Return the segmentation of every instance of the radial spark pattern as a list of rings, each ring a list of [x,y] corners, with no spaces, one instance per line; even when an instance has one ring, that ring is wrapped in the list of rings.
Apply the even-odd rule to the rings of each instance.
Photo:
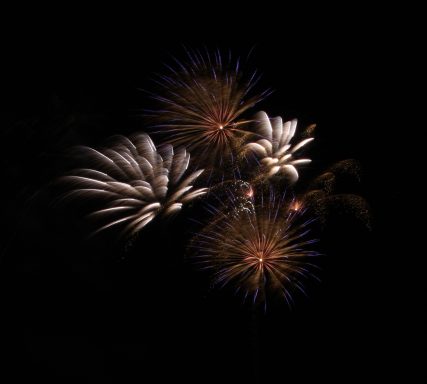
[[[283,123],[281,117],[278,117],[270,119],[266,113],[262,111],[257,114],[255,119],[256,123],[257,133],[263,138],[255,142],[250,143],[245,146],[245,151],[253,152],[260,160],[262,165],[260,173],[262,177],[267,178],[277,175],[286,175],[290,183],[297,182],[299,175],[296,166],[310,163],[311,159],[295,159],[293,155],[308,143],[314,138],[307,138],[292,146],[291,141],[296,131],[297,123],[296,119]]]
[[[237,210],[231,214],[229,210],[223,211],[215,211],[216,218],[214,222],[207,226],[205,230],[195,236],[192,246],[196,254],[196,259],[203,267],[214,270],[214,281],[217,286],[234,285],[237,292],[243,293],[245,298],[250,297],[255,302],[265,302],[267,292],[280,293],[290,305],[292,300],[291,292],[295,289],[305,292],[301,281],[312,275],[310,271],[314,265],[309,262],[308,258],[317,254],[309,249],[314,240],[307,240],[308,228],[311,221],[303,218],[303,210],[292,208],[290,204],[285,204],[281,201],[275,201],[274,195],[268,203],[262,203],[253,210]]]
[[[159,213],[169,215],[180,210],[185,203],[206,193],[207,189],[203,188],[194,190],[192,184],[204,170],[199,170],[190,174],[186,173],[190,158],[190,154],[185,149],[181,149],[175,152],[171,145],[166,145],[157,150],[149,136],[145,134],[140,134],[131,139],[119,135],[115,145],[110,148],[99,151],[89,147],[81,147],[82,157],[91,162],[90,168],[82,168],[75,170],[73,175],[64,178],[74,189],[68,196],[93,198],[98,202],[102,203],[102,208],[89,215],[100,220],[102,224],[98,231],[119,225],[123,227],[122,234],[127,237],[135,234],[151,221]]]
[[[177,61],[174,67],[168,67],[169,74],[160,76],[157,82],[161,88],[159,94],[153,96],[160,104],[159,110],[148,111],[156,123],[155,133],[163,133],[166,141],[174,145],[184,145],[205,166],[216,166],[230,159],[236,147],[240,146],[242,138],[247,133],[242,127],[247,121],[241,119],[242,114],[266,96],[268,92],[254,94],[253,89],[258,80],[256,72],[248,76],[241,71],[240,59],[234,61],[230,55],[226,58],[222,58],[219,51],[214,54],[207,52],[203,54],[197,51],[192,52],[187,51],[188,61],[183,63]]]

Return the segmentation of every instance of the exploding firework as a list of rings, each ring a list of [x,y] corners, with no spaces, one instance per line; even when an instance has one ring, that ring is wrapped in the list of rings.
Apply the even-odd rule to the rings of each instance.
[[[195,235],[191,247],[195,253],[195,260],[204,268],[214,270],[214,284],[220,287],[231,285],[246,298],[250,298],[255,303],[266,303],[266,293],[281,294],[290,306],[292,299],[291,293],[296,289],[305,293],[302,281],[312,275],[311,270],[315,267],[308,259],[318,254],[309,247],[315,240],[308,240],[309,226],[312,221],[304,219],[304,210],[300,209],[296,210],[291,208],[291,202],[286,202],[282,199],[278,200],[271,194],[267,202],[263,201],[252,209],[240,209],[236,207],[235,211],[214,209],[215,220],[201,232]]]
[[[328,218],[332,213],[345,214],[354,217],[362,223],[369,229],[371,229],[371,217],[369,205],[363,197],[356,194],[343,191],[341,185],[343,180],[345,181],[344,186],[346,191],[353,182],[357,183],[360,182],[360,166],[358,162],[352,159],[348,159],[337,162],[311,181],[304,193],[299,194],[298,202],[298,206],[310,209],[316,216],[322,224],[326,224]]]
[[[255,94],[253,90],[259,79],[256,71],[248,76],[241,70],[240,59],[233,60],[230,54],[225,60],[218,50],[215,54],[187,51],[188,60],[185,64],[177,61],[175,67],[168,66],[168,74],[159,76],[157,82],[161,89],[161,94],[151,96],[161,104],[159,110],[146,112],[155,122],[154,132],[162,134],[165,141],[176,146],[184,145],[203,167],[210,167],[214,168],[233,160],[233,155],[242,144],[247,132],[242,128],[248,121],[241,118],[242,114],[252,107],[267,95],[268,91]]]
[[[240,211],[245,210],[254,210],[254,203],[255,191],[251,183],[240,179],[236,180],[228,180],[218,184],[211,188],[209,197],[221,205],[223,213],[239,214]]]
[[[297,119],[283,123],[281,117],[278,117],[270,119],[266,113],[262,111],[257,114],[255,119],[257,132],[262,138],[256,142],[245,144],[244,151],[254,153],[260,160],[261,166],[257,178],[264,180],[276,175],[279,176],[285,176],[288,180],[290,184],[294,183],[298,180],[299,176],[296,166],[310,163],[311,159],[295,159],[293,155],[308,143],[314,138],[307,138],[292,146],[290,142],[295,135],[297,124]]]
[[[179,149],[176,153],[171,145],[166,145],[157,150],[149,136],[145,134],[140,134],[131,139],[119,135],[115,145],[110,148],[99,151],[89,147],[81,148],[82,154],[87,161],[91,161],[91,168],[81,168],[74,171],[72,175],[62,178],[74,189],[66,196],[92,198],[102,203],[102,208],[91,213],[90,217],[98,219],[103,223],[97,232],[115,226],[122,226],[121,236],[130,237],[139,231],[159,214],[170,215],[180,210],[184,204],[207,192],[206,188],[193,190],[192,184],[204,170],[199,170],[190,174],[186,172],[191,155],[184,149]]]

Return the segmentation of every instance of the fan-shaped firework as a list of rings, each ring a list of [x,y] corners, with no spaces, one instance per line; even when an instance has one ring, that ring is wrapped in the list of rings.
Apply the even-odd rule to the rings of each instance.
[[[119,135],[116,145],[111,148],[100,151],[87,147],[81,148],[86,159],[91,159],[93,167],[77,169],[73,175],[63,178],[75,188],[68,196],[89,197],[102,201],[102,208],[90,214],[104,222],[98,231],[118,225],[123,225],[122,235],[130,236],[138,232],[158,214],[169,215],[180,210],[183,204],[207,192],[206,188],[192,190],[192,184],[203,171],[202,169],[187,175],[186,172],[191,155],[184,149],[180,149],[175,153],[172,145],[166,145],[157,150],[149,136],[145,134],[140,134],[131,139]]]
[[[220,165],[223,161],[231,159],[235,149],[241,145],[241,141],[247,132],[241,128],[247,121],[241,119],[241,115],[267,95],[267,92],[252,94],[253,89],[259,78],[255,72],[248,76],[240,70],[240,59],[235,61],[229,56],[225,60],[218,51],[214,54],[187,51],[188,57],[188,63],[177,62],[176,68],[168,67],[169,73],[165,75],[159,76],[158,83],[161,88],[161,94],[152,96],[162,105],[159,110],[147,112],[154,118],[156,123],[154,132],[164,134],[165,140],[175,146],[183,145],[205,166],[211,166]]]
[[[253,152],[260,159],[262,166],[258,177],[267,178],[277,175],[284,175],[288,177],[290,183],[297,182],[299,175],[296,166],[304,164],[311,163],[311,159],[295,159],[294,154],[314,138],[307,138],[292,146],[290,142],[296,131],[297,119],[283,123],[281,117],[278,117],[270,119],[265,112],[261,111],[256,116],[256,120],[257,133],[263,138],[255,142],[249,143],[244,147],[245,151]]]
[[[283,200],[278,201],[271,194],[268,202],[262,202],[253,209],[241,209],[237,208],[232,212],[227,209],[221,211],[215,209],[216,220],[193,238],[192,247],[195,251],[197,261],[206,268],[214,270],[214,283],[221,287],[230,284],[236,285],[236,291],[243,292],[245,297],[252,297],[253,303],[265,301],[267,291],[281,294],[290,305],[292,299],[291,293],[295,288],[305,292],[301,281],[311,275],[310,269],[314,266],[307,260],[311,256],[316,256],[315,252],[309,249],[314,240],[307,240],[308,228],[311,221],[303,218],[304,211],[292,209],[289,203],[285,204]]]

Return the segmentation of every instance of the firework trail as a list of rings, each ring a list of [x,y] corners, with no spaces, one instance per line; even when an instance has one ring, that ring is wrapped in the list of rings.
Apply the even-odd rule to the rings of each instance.
[[[276,175],[286,177],[291,185],[298,180],[299,176],[296,166],[307,164],[312,161],[309,159],[295,159],[294,157],[297,152],[307,144],[315,139],[307,138],[294,145],[290,143],[296,132],[297,123],[297,119],[283,123],[281,117],[278,117],[270,119],[266,113],[262,111],[257,114],[255,119],[257,132],[261,139],[257,141],[246,144],[244,148],[244,152],[251,152],[260,160],[261,166],[257,178],[263,180],[270,178]]]
[[[345,178],[347,186],[351,180],[356,183],[360,182],[360,165],[356,160],[350,159],[345,159],[334,164],[311,181],[305,191],[299,195],[298,202],[299,206],[310,209],[319,219],[321,223],[326,224],[327,220],[331,213],[337,213],[346,214],[354,217],[362,223],[369,229],[372,229],[372,219],[368,202],[362,196],[344,191],[340,187],[341,180]]]
[[[192,184],[204,170],[201,170],[188,174],[187,170],[190,158],[190,154],[184,149],[179,149],[176,153],[171,145],[165,145],[157,150],[150,137],[145,134],[140,134],[131,139],[119,135],[115,145],[110,148],[99,151],[89,147],[80,147],[81,155],[91,164],[91,168],[81,168],[74,171],[72,175],[61,178],[74,189],[65,196],[69,197],[80,198],[86,197],[102,203],[102,208],[91,213],[90,217],[98,219],[103,223],[97,232],[111,227],[122,226],[121,236],[130,237],[139,231],[159,214],[166,216],[170,215],[180,210],[184,204],[207,192],[207,188],[193,189]]]
[[[312,220],[304,220],[304,210],[291,208],[290,202],[285,202],[284,198],[278,200],[272,192],[266,202],[261,196],[261,203],[253,205],[254,209],[242,209],[239,201],[237,205],[231,202],[236,208],[231,211],[225,203],[225,209],[210,208],[215,218],[203,231],[195,235],[190,247],[194,253],[194,260],[202,267],[213,271],[215,285],[221,287],[228,285],[235,287],[235,291],[244,295],[245,299],[250,298],[255,303],[266,303],[267,293],[282,296],[290,306],[292,302],[292,292],[296,289],[305,293],[302,281],[312,276],[311,270],[315,267],[308,259],[318,254],[309,248],[315,241],[307,238]]]
[[[165,141],[176,146],[185,146],[201,166],[215,168],[227,162],[233,161],[233,157],[247,135],[244,125],[249,121],[241,118],[242,114],[268,95],[269,91],[254,93],[254,87],[260,79],[256,72],[248,75],[241,71],[240,59],[233,60],[230,53],[225,59],[218,50],[213,54],[209,52],[204,53],[187,50],[188,61],[183,63],[177,61],[174,67],[168,66],[168,74],[159,76],[157,82],[161,89],[160,95],[150,94],[160,105],[158,110],[147,111],[147,115],[152,117],[155,124],[153,132],[161,134]]]

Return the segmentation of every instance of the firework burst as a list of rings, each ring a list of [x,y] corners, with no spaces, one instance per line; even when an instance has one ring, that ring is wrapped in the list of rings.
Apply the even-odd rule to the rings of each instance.
[[[245,145],[244,152],[252,152],[256,157],[260,159],[261,167],[258,175],[258,179],[267,179],[274,176],[285,176],[291,184],[297,182],[299,175],[296,166],[310,163],[311,159],[295,159],[296,152],[314,139],[312,138],[307,138],[294,145],[290,143],[296,132],[297,123],[296,119],[283,123],[281,117],[278,117],[270,119],[266,113],[262,111],[257,114],[255,119],[257,132],[262,138],[256,142],[252,142]]]
[[[296,210],[291,207],[291,202],[284,203],[284,199],[277,200],[272,193],[267,202],[262,199],[260,204],[251,209],[241,209],[237,206],[234,211],[213,209],[216,219],[200,233],[196,235],[191,246],[195,253],[196,261],[203,267],[214,271],[214,282],[216,286],[222,287],[228,285],[233,285],[237,292],[243,293],[245,299],[250,297],[253,303],[266,303],[266,293],[281,294],[290,306],[292,299],[291,293],[296,289],[304,292],[302,281],[312,275],[311,270],[314,266],[308,259],[318,254],[310,249],[310,245],[316,240],[306,239],[309,232],[309,225],[313,220],[304,220],[304,210],[300,209]]]
[[[240,59],[233,60],[230,53],[227,58],[223,58],[218,50],[215,54],[207,52],[203,54],[197,51],[187,51],[188,60],[185,64],[177,61],[175,67],[167,66],[169,73],[158,77],[157,83],[161,88],[161,95],[151,95],[160,105],[159,110],[146,112],[156,122],[154,132],[163,134],[165,141],[176,146],[184,145],[204,167],[209,166],[213,167],[221,165],[224,161],[231,161],[236,150],[241,144],[247,132],[242,128],[248,121],[240,118],[244,113],[267,95],[268,91],[256,94],[252,92],[260,77],[255,72],[248,76],[241,70]]]
[[[190,174],[186,173],[190,158],[190,154],[184,149],[179,149],[176,153],[171,145],[166,145],[157,150],[149,136],[145,134],[140,134],[131,139],[119,135],[113,147],[99,151],[89,147],[79,148],[87,161],[91,162],[91,168],[81,168],[74,171],[72,175],[63,178],[73,189],[66,197],[91,198],[98,202],[102,202],[102,208],[91,213],[90,217],[98,219],[103,223],[97,232],[111,227],[122,226],[121,234],[126,237],[130,237],[139,231],[159,214],[167,216],[179,211],[184,204],[207,192],[206,188],[193,190],[192,184],[204,170],[199,170]]]
[[[314,179],[308,186],[305,192],[299,195],[298,204],[311,210],[319,219],[321,223],[326,224],[328,217],[334,213],[349,215],[355,218],[366,226],[366,228],[371,229],[371,217],[369,204],[362,196],[342,190],[341,183],[343,179],[346,181],[346,190],[351,182],[356,184],[360,182],[360,164],[356,161],[352,159],[345,159],[334,164]]]

